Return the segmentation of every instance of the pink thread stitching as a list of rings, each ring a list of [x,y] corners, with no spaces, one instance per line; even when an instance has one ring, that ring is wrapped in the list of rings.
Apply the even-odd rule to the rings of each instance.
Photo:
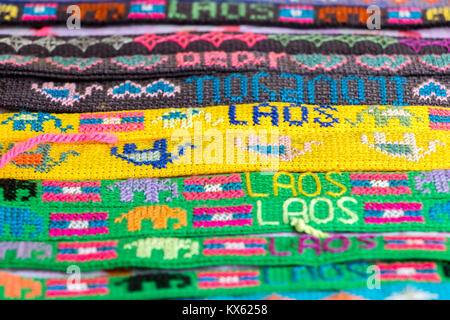
[[[44,143],[76,143],[94,141],[111,144],[118,143],[118,137],[112,134],[98,133],[96,134],[45,134],[39,135],[22,142],[15,144],[13,148],[5,153],[0,160],[0,169],[2,168],[20,154],[30,149],[39,144]]]

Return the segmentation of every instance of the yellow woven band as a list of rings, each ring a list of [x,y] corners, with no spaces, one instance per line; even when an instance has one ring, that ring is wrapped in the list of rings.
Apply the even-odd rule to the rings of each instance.
[[[35,179],[113,179],[136,177],[156,177],[264,170],[305,171],[396,171],[444,169],[449,167],[449,109],[423,106],[316,106],[272,102],[263,104],[250,104],[231,106],[208,107],[200,109],[161,109],[157,110],[84,114],[51,114],[22,112],[18,114],[1,114],[0,136],[1,154],[12,147],[11,142],[23,141],[43,133],[85,133],[94,135],[101,132],[114,134],[120,139],[116,145],[88,142],[72,144],[43,143],[16,157],[0,171],[0,178]]]

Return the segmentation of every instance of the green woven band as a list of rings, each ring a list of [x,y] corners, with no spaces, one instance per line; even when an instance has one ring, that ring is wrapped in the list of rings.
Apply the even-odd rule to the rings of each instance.
[[[165,272],[145,271],[98,272],[77,274],[77,270],[71,270],[74,274],[44,272],[40,271],[16,271],[5,270],[0,273],[0,288],[3,287],[3,298],[12,299],[75,298],[88,299],[153,299],[187,297],[204,297],[218,295],[233,295],[295,290],[327,290],[366,287],[375,288],[388,284],[406,282],[435,283],[447,283],[449,279],[449,265],[438,262],[354,262],[343,264],[330,264],[317,267],[298,266],[292,267],[242,267],[205,269],[190,271],[169,271]],[[81,279],[76,277],[81,275]]]
[[[415,259],[450,260],[449,241],[448,235],[432,234],[401,233],[380,235],[372,234],[347,235],[343,234],[334,234],[325,239],[320,239],[312,235],[288,235],[272,234],[268,236],[248,236],[188,238],[159,237],[147,238],[126,238],[117,240],[81,242],[59,242],[55,241],[39,242],[0,242],[0,259],[2,267],[65,270],[72,265],[76,265],[85,271],[89,270],[110,269],[120,267],[144,267],[168,269],[200,267],[224,265],[259,265],[264,266],[299,265],[317,265],[366,259]]]
[[[449,192],[450,170],[435,170],[426,172],[386,173],[259,173],[223,175],[210,177],[161,179],[141,179],[90,181],[38,181],[0,180],[3,195],[0,207],[0,240],[61,240],[68,241],[157,236],[161,237],[224,235],[295,231],[290,223],[301,220],[304,227],[296,230],[316,234],[313,229],[340,232],[347,231],[382,232],[405,231],[450,231],[449,216]]]

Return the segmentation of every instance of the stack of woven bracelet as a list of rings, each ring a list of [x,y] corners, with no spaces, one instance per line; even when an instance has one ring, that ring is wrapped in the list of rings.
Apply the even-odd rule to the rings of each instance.
[[[341,6],[329,5],[333,0],[223,1],[161,0],[107,1],[1,1],[0,8],[0,118],[0,295],[1,299],[164,299],[168,298],[287,299],[450,299],[450,185],[450,77],[450,10],[447,0],[340,1]],[[382,30],[367,30],[369,19],[378,23]],[[373,3],[380,7],[372,14],[366,8]],[[210,24],[195,27],[163,24]],[[234,27],[212,26],[223,23]]]

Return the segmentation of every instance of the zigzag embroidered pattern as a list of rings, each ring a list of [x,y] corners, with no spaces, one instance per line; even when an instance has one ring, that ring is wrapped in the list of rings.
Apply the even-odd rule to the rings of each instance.
[[[131,142],[139,140],[169,139],[175,135],[193,137],[198,134],[195,130],[195,124],[204,133],[211,129],[217,129],[224,133],[229,129],[242,129],[246,135],[257,134],[261,131],[269,128],[278,130],[279,135],[307,134],[311,132],[347,131],[352,132],[377,131],[386,133],[403,132],[413,133],[419,132],[437,136],[441,133],[445,134],[446,128],[435,126],[434,115],[448,112],[446,108],[419,106],[400,106],[336,105],[332,106],[269,102],[258,104],[241,104],[200,108],[157,109],[144,111],[54,114],[26,112],[0,114],[0,142],[18,142],[44,133],[62,133],[111,132],[119,138],[119,142]]]
[[[201,1],[157,0],[139,0],[127,2],[72,3],[80,8],[80,18],[83,23],[92,24],[156,21],[161,22],[170,21],[174,23],[179,22],[199,22],[213,24],[233,23],[248,24],[270,23],[271,25],[320,26],[338,26],[342,25],[363,27],[370,16],[367,10],[367,6],[351,6],[283,5],[268,3],[246,3],[240,2],[234,3],[210,1],[206,3]],[[0,4],[1,22],[9,24],[25,24],[31,22],[35,25],[65,23],[68,4],[48,3],[30,3],[26,4]],[[425,26],[434,26],[447,25],[450,20],[448,2],[446,6],[428,9],[412,8],[380,8],[382,26],[393,28],[406,25]]]
[[[376,74],[433,75],[446,72],[450,65],[450,54],[406,55],[375,55],[367,54],[361,55],[317,54],[288,54],[284,52],[235,51],[229,52],[216,50],[203,52],[180,52],[176,54],[158,54],[148,55],[118,56],[111,58],[93,58],[63,57],[59,56],[43,58],[31,56],[14,55],[10,54],[0,55],[0,72],[6,74],[12,70],[31,75],[46,75],[51,74],[53,78],[80,77],[84,79],[115,79],[128,75],[145,75],[163,73],[181,73],[203,71],[251,71],[265,69],[291,72],[298,71],[305,73],[323,72],[338,73]]]
[[[9,241],[38,240],[78,241],[82,239],[89,240],[155,236],[159,237],[246,234],[293,231],[289,221],[300,217],[309,226],[335,232],[352,231],[382,232],[403,231],[449,231],[450,226],[446,212],[449,205],[450,181],[449,169],[419,172],[399,173],[294,173],[280,172],[272,174],[253,173],[224,175],[209,177],[194,177],[163,179],[150,178],[119,180],[87,181],[38,181],[0,180],[3,197],[0,203],[1,230],[0,239]],[[7,226],[15,227],[8,231]]]
[[[429,124],[429,111],[433,107],[323,106],[313,106],[279,103],[204,108],[189,114],[169,109],[145,111],[147,119],[155,119],[150,123],[144,122],[146,138],[142,139],[143,130],[123,131],[123,124],[136,120],[119,114],[116,127],[102,127],[106,130],[112,130],[119,141],[112,146],[104,143],[81,144],[40,144],[35,151],[28,151],[18,156],[0,172],[1,178],[42,179],[98,179],[140,177],[158,177],[183,175],[187,172],[198,174],[265,170],[322,171],[334,170],[337,162],[345,170],[419,170],[429,168],[446,168],[449,163],[444,155],[449,151],[449,137],[445,130],[436,130],[435,126]],[[0,128],[4,130],[0,137],[1,145],[4,152],[12,147],[11,143],[37,136],[36,132],[28,128],[29,121],[20,114],[0,116],[7,120]],[[78,133],[79,114],[59,115],[64,124],[75,128],[68,133]],[[44,124],[48,133],[61,131],[50,121]],[[206,151],[212,147],[221,150],[233,150],[233,152],[212,154]],[[206,145],[200,137],[201,132],[205,139],[215,137],[215,143]],[[86,127],[83,120],[83,130],[98,130],[97,123]],[[10,121],[14,122],[15,131],[10,131]],[[60,161],[52,160],[59,155]],[[352,159],[348,158],[347,154],[352,154]],[[263,131],[270,128],[272,132]]]

